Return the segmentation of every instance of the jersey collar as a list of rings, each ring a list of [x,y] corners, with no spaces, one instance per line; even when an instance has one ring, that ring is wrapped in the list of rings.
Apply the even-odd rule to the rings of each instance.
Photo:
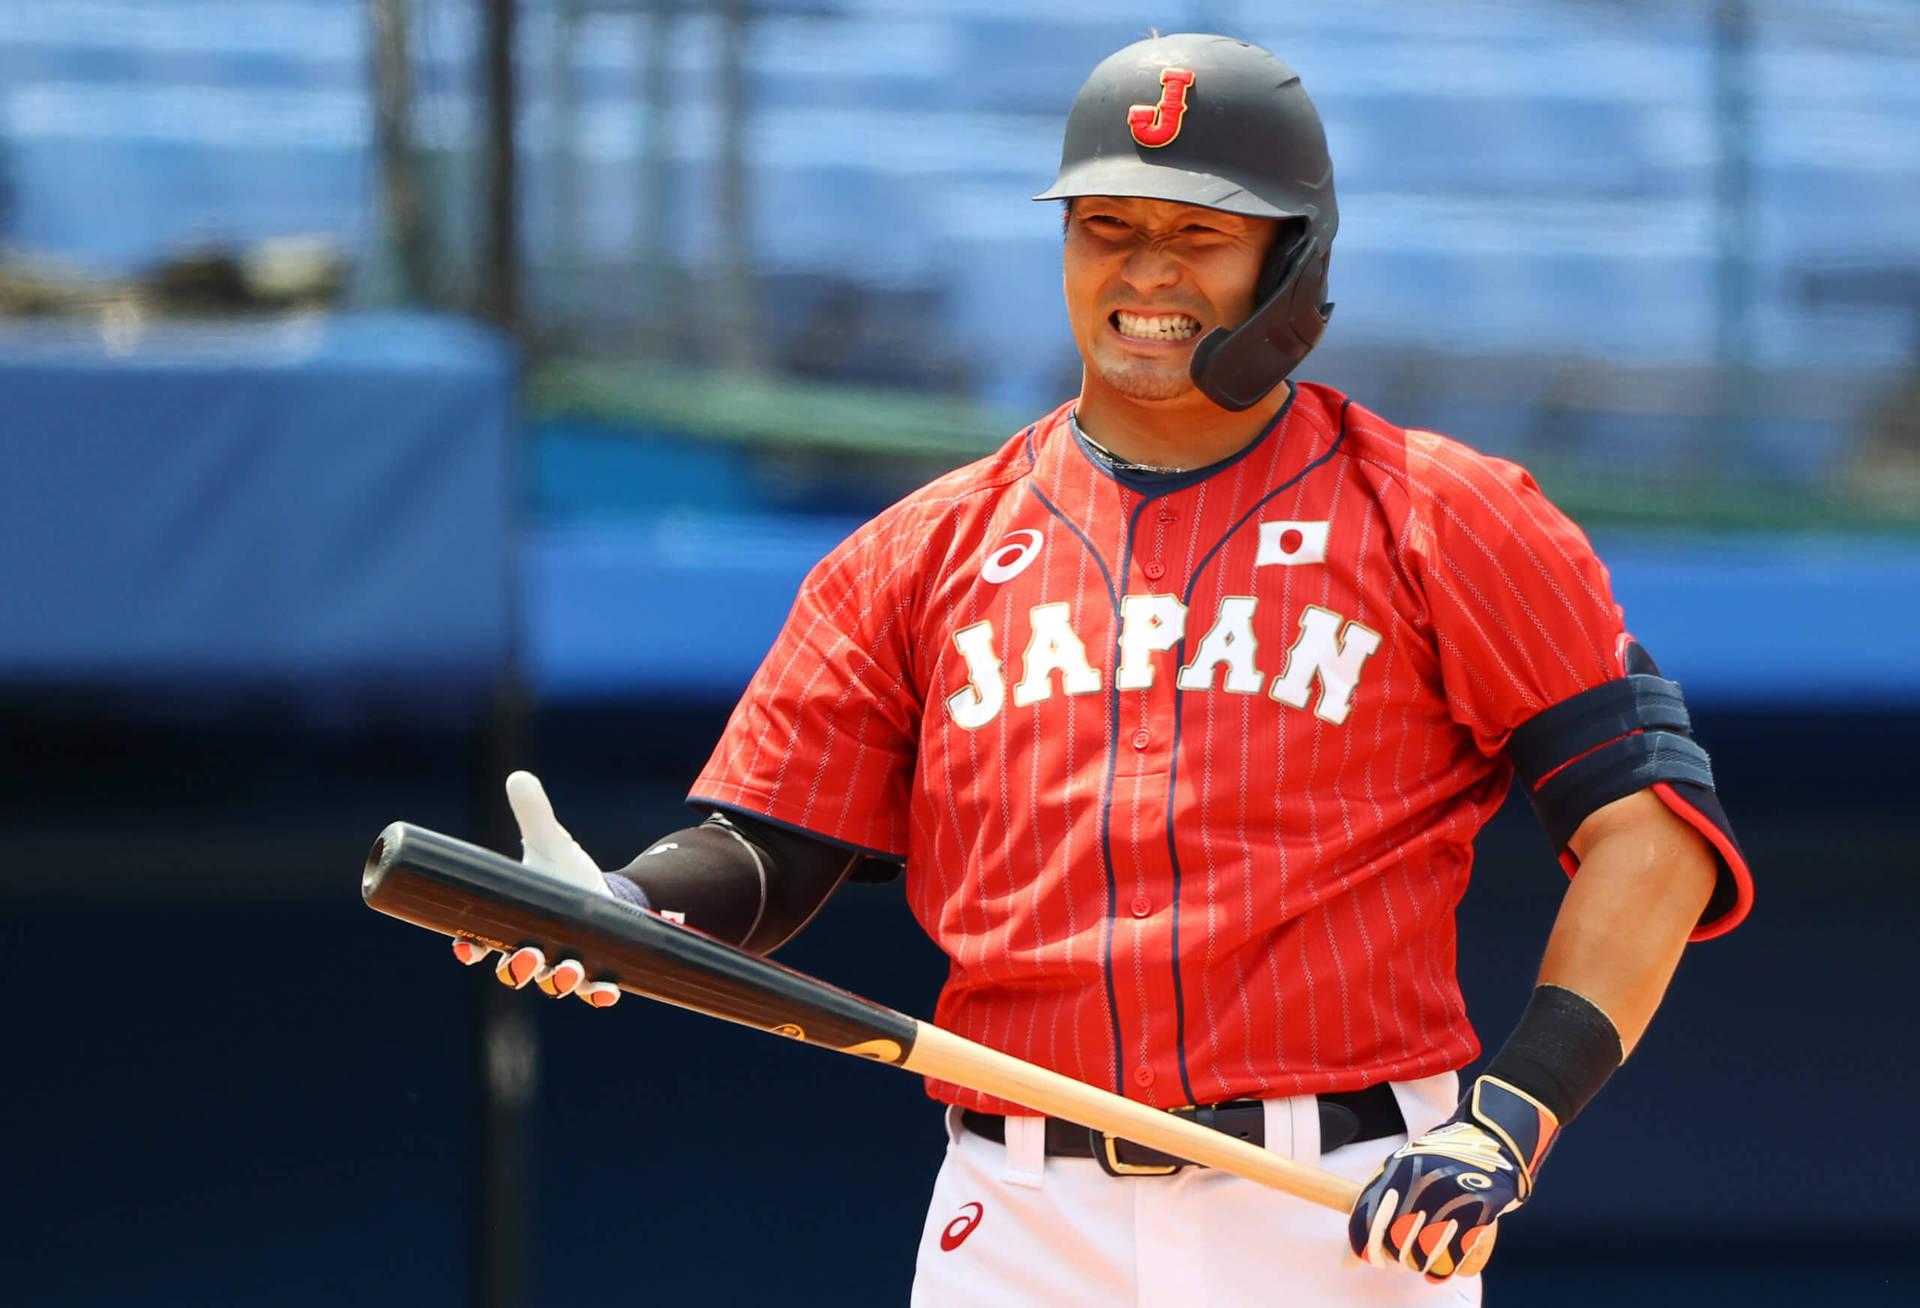
[[[1188,488],[1227,470],[1262,447],[1284,423],[1300,393],[1299,385],[1290,385],[1288,397],[1281,408],[1255,438],[1240,450],[1212,464],[1200,468],[1175,472],[1156,472],[1118,467],[1092,447],[1077,421],[1077,406],[1069,405],[1065,412],[1066,424],[1081,457],[1100,474],[1149,499]]]

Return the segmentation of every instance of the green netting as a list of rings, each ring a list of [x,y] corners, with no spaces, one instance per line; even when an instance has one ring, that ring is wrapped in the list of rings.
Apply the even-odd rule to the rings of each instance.
[[[854,479],[881,463],[934,467],[954,466],[988,452],[1019,427],[1021,419],[995,412],[971,400],[767,376],[696,370],[655,363],[559,361],[538,368],[528,380],[526,402],[532,419],[583,418],[816,458],[849,457],[845,475]],[[1845,530],[1920,534],[1920,497],[1864,500],[1843,491],[1821,492],[1775,482],[1750,482],[1709,475],[1651,481],[1581,463],[1534,458],[1526,462],[1549,495],[1583,525],[1786,531]]]
[[[1752,483],[1704,477],[1655,483],[1642,480],[1611,480],[1587,466],[1561,466],[1535,461],[1529,468],[1550,498],[1583,526],[1637,526],[1782,532],[1851,531],[1920,535],[1920,509],[1866,503],[1838,495],[1821,495],[1775,483]]]
[[[755,375],[691,370],[653,363],[558,362],[538,369],[528,381],[526,401],[534,418],[569,416],[628,423],[718,440],[827,453],[854,453],[886,457],[945,458],[956,464],[992,450],[1019,426],[969,400]]]

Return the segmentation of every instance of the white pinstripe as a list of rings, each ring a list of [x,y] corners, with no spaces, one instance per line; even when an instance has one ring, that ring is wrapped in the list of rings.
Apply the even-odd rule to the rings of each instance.
[[[1304,1092],[1457,1066],[1475,1046],[1445,957],[1453,939],[1446,908],[1466,882],[1472,834],[1498,804],[1504,763],[1490,754],[1520,717],[1607,676],[1618,616],[1580,536],[1509,469],[1438,438],[1404,435],[1355,408],[1339,434],[1340,397],[1305,386],[1281,429],[1228,473],[1159,497],[1185,524],[1184,559],[1168,560],[1179,531],[1143,509],[1140,558],[1169,565],[1157,588],[1192,593],[1186,652],[1229,594],[1259,596],[1253,624],[1261,670],[1288,647],[1305,596],[1384,635],[1343,727],[1247,694],[1229,716],[1210,692],[1179,692],[1163,674],[1151,689],[1121,691],[1121,717],[1062,692],[958,735],[942,707],[961,670],[948,633],[991,612],[1011,681],[1033,604],[1070,598],[1074,629],[1095,662],[1111,660],[1116,619],[1085,545],[1020,488],[1030,483],[1085,531],[1123,594],[1139,587],[1118,569],[1135,494],[1089,468],[1056,414],[1036,433],[1031,473],[1020,444],[909,497],[822,563],[695,791],[907,858],[913,910],[956,960],[938,1017],[961,1033],[1104,1085],[1143,1061],[1162,1073],[1149,1093],[1125,1080],[1127,1092],[1162,1104],[1176,1096],[1173,993],[1166,822],[1183,877],[1177,905],[1188,1072],[1198,1093]],[[1327,563],[1253,570],[1261,518],[1332,522]],[[982,554],[1015,526],[1044,528],[1046,557],[989,596],[977,573]],[[1099,840],[1101,776],[1117,751],[1110,817],[1119,914],[1109,921]],[[1113,1014],[1097,954],[1109,932],[1114,967],[1133,973]],[[1248,510],[1339,440],[1343,451],[1251,514]],[[1152,747],[1136,751],[1113,735],[1146,724]],[[1246,522],[1193,577],[1201,555],[1245,515]],[[1181,693],[1185,728],[1175,743],[1167,715]],[[1156,905],[1144,920],[1126,910],[1130,892]]]

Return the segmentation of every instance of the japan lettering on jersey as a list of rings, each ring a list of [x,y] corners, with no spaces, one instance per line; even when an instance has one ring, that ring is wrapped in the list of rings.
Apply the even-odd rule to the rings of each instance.
[[[1586,539],[1517,468],[1432,434],[1396,429],[1328,388],[1302,384],[1268,431],[1240,454],[1209,469],[1152,481],[1117,474],[1086,449],[1065,406],[987,458],[931,483],[867,524],[814,569],[689,798],[697,804],[742,809],[899,862],[915,916],[952,961],[934,1020],[960,1035],[1156,1106],[1344,1089],[1458,1068],[1479,1052],[1455,981],[1453,909],[1467,886],[1474,836],[1503,800],[1511,773],[1500,751],[1513,728],[1542,709],[1618,675],[1623,621]],[[996,1112],[1009,1106],[961,1087],[931,1083],[935,1097]]]

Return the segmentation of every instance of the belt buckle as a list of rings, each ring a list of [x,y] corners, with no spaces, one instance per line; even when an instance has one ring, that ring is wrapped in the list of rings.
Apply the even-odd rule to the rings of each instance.
[[[1116,1146],[1120,1139],[1112,1133],[1090,1128],[1090,1134],[1093,1138],[1095,1159],[1109,1175],[1118,1177],[1131,1176],[1165,1176],[1178,1172],[1186,1164],[1179,1162],[1168,1164],[1134,1164],[1123,1162],[1117,1157]]]

